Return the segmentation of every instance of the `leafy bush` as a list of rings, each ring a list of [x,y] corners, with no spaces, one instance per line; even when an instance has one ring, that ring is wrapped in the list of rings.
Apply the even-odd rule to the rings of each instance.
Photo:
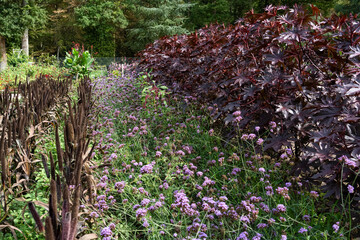
[[[26,63],[28,63],[30,59],[28,55],[22,54],[20,51],[20,54],[16,53],[14,53],[8,56],[8,63],[9,67],[17,67],[21,64]]]
[[[48,53],[46,54],[41,54],[37,59],[37,63],[43,66],[48,66],[52,65],[56,66],[59,65],[58,61],[55,55],[49,55]]]
[[[80,50],[79,44],[75,44],[74,48],[72,48],[72,50],[69,54],[69,52],[66,53],[66,57],[64,61],[65,67],[69,69],[71,74],[75,75],[77,77],[81,77],[81,78],[87,75],[88,75],[91,70],[91,67],[94,61],[94,59],[89,51],[85,51],[83,46]]]
[[[312,6],[310,10],[295,5],[291,10],[286,7],[267,7],[265,13],[257,14],[250,12],[233,26],[212,25],[199,30],[189,35],[166,37],[156,41],[139,54],[143,58],[139,63],[140,71],[151,69],[155,80],[172,88],[174,91],[195,96],[200,100],[214,104],[212,115],[216,119],[222,119],[227,123],[243,129],[256,124],[262,128],[272,122],[274,129],[265,145],[265,149],[278,151],[283,146],[291,147],[295,154],[293,174],[301,174],[309,180],[320,185],[327,192],[326,196],[335,195],[338,199],[344,193],[358,196],[359,192],[347,191],[349,185],[359,190],[360,179],[357,178],[359,166],[360,146],[359,110],[360,106],[359,57],[360,25],[359,20],[353,16],[340,16],[334,15],[329,18],[323,18],[317,8]],[[242,121],[235,113],[240,110]],[[235,127],[232,136],[237,132]]]

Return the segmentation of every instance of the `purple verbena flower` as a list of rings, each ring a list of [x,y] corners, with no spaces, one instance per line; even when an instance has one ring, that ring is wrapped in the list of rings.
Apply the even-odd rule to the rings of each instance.
[[[335,222],[337,223],[333,224],[332,228],[333,228],[335,233],[337,233],[340,227],[339,226],[340,223],[339,222]]]
[[[310,196],[314,198],[318,198],[319,196],[318,192],[315,191],[311,191],[310,194]]]
[[[282,204],[278,204],[276,208],[279,212],[286,212],[286,207]]]
[[[101,236],[106,237],[108,237],[112,235],[113,233],[110,228],[111,227],[104,227],[101,231],[101,233],[100,231]]]
[[[262,145],[264,141],[262,138],[259,138],[256,142],[257,145]]]
[[[349,192],[350,193],[354,193],[354,187],[353,186],[349,184],[347,187],[347,188]]]

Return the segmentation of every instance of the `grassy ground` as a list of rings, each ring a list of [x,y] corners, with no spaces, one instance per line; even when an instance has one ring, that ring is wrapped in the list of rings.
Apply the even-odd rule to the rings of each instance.
[[[101,109],[100,122],[93,134],[99,139],[97,164],[105,166],[98,174],[99,179],[97,201],[93,208],[86,210],[90,213],[88,220],[100,232],[103,239],[210,239],[350,239],[350,219],[346,211],[349,202],[345,200],[344,213],[335,208],[324,207],[326,202],[316,189],[309,189],[307,183],[288,175],[293,151],[284,147],[278,158],[272,158],[262,153],[261,147],[269,131],[277,132],[276,123],[270,123],[268,129],[240,130],[239,138],[225,144],[220,133],[222,129],[214,128],[207,106],[198,106],[195,98],[166,95],[160,86],[150,85],[144,81],[144,76],[136,78],[130,75],[125,77],[112,76],[95,80],[97,105]]]

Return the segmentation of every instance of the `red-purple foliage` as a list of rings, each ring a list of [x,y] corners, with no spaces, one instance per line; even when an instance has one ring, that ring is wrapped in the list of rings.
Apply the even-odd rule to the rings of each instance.
[[[302,173],[309,176],[318,183],[325,182],[324,190],[330,195],[340,196],[341,184],[349,183],[359,190],[360,179],[356,178],[359,167],[360,145],[360,72],[359,59],[360,23],[356,16],[334,16],[324,19],[317,8],[312,6],[310,11],[296,5],[292,8],[268,6],[265,13],[257,14],[250,12],[234,25],[227,26],[219,25],[211,25],[188,35],[164,37],[150,45],[140,54],[141,59],[139,63],[141,70],[151,69],[155,80],[172,88],[174,91],[199,97],[204,102],[217,104],[219,112],[215,117],[229,123],[234,120],[233,111],[241,110],[243,117],[239,127],[245,127],[251,124],[262,126],[274,120],[280,127],[279,134],[270,136],[265,148],[278,150],[284,145],[294,148],[297,158],[294,170],[296,174]],[[355,162],[356,166],[337,160],[344,155]]]

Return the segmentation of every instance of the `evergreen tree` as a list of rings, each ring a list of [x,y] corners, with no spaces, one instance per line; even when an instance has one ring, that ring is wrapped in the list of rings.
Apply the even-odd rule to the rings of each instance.
[[[194,5],[189,12],[189,17],[186,22],[186,27],[191,30],[195,30],[211,23],[229,23],[234,21],[234,18],[232,14],[232,8],[231,3],[227,0],[197,0]],[[239,0],[235,1],[239,3]]]
[[[136,18],[136,22],[132,22],[126,45],[135,52],[143,49],[147,44],[152,42],[155,40],[167,35],[172,35],[188,33],[188,30],[184,27],[185,15],[186,10],[192,5],[180,0],[129,0],[127,4],[129,10],[135,14]]]

